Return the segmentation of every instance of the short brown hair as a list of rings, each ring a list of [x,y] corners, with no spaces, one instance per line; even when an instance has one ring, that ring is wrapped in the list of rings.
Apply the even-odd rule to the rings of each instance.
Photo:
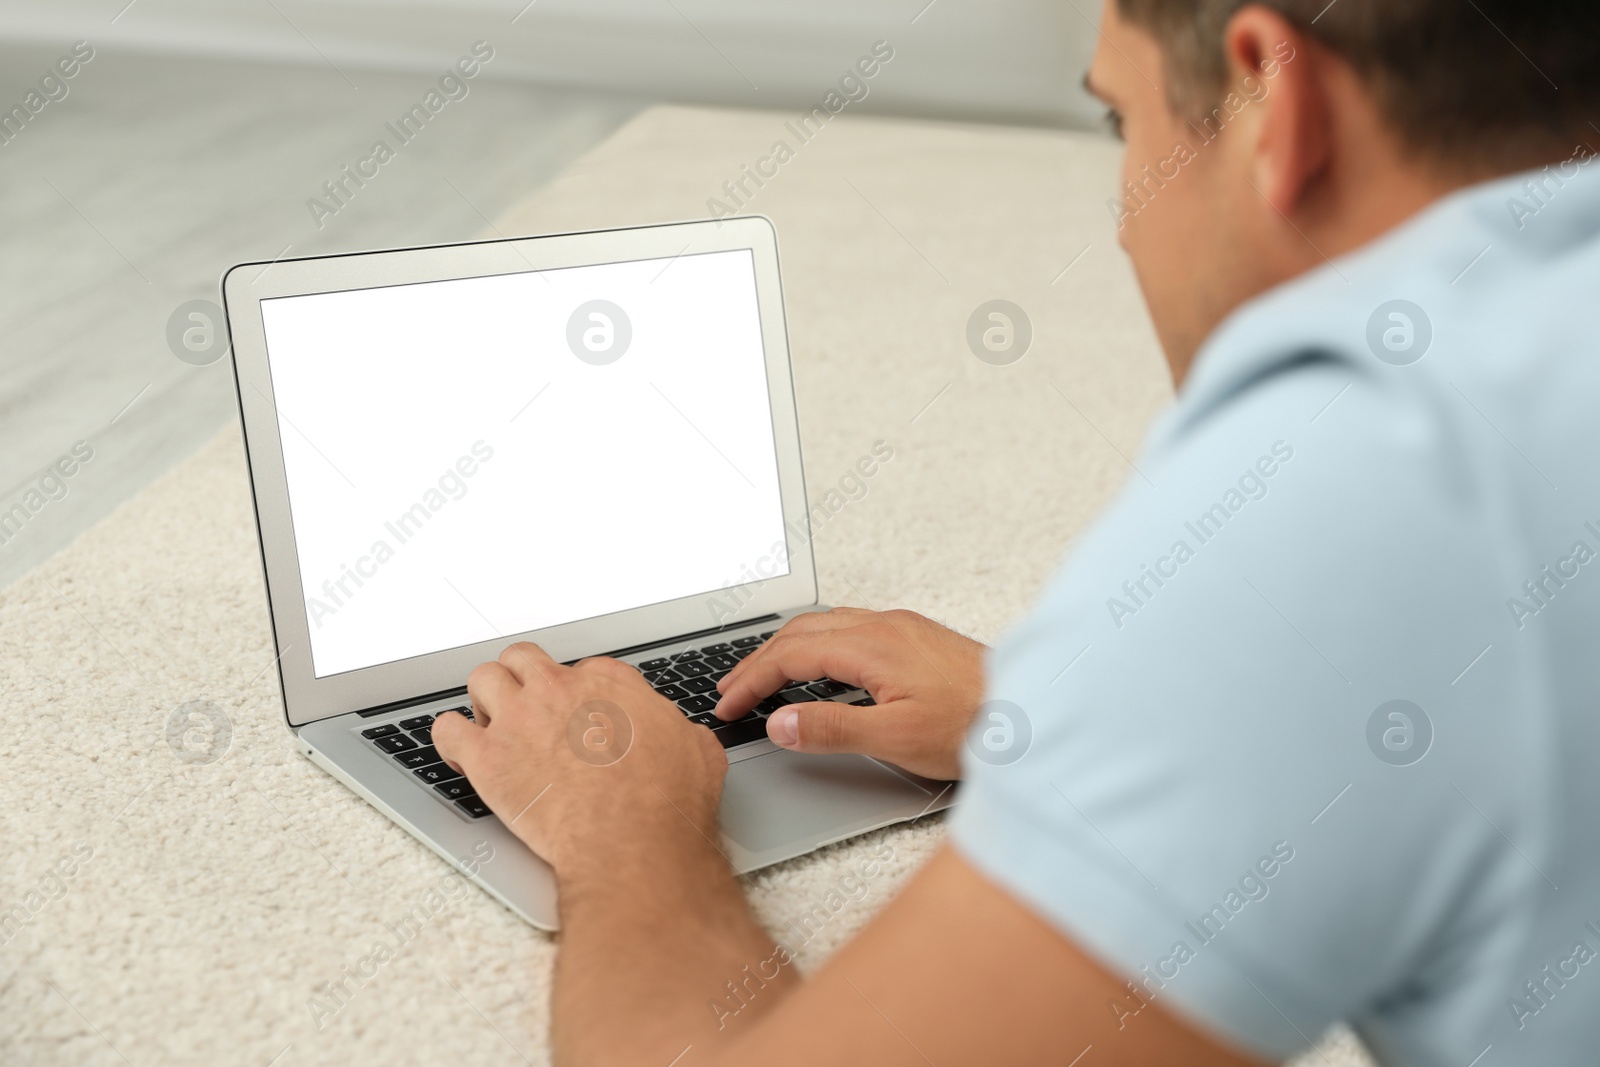
[[[1278,13],[1350,64],[1371,86],[1386,117],[1405,143],[1419,154],[1466,166],[1525,164],[1583,143],[1600,145],[1600,6],[1592,0],[1332,0],[1253,0]],[[1179,111],[1203,110],[1224,88],[1227,70],[1222,44],[1226,24],[1250,0],[1117,0],[1121,16],[1156,36],[1166,57],[1174,105]]]

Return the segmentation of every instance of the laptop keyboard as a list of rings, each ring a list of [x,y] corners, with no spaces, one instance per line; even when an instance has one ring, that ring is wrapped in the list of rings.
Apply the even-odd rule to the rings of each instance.
[[[725,723],[712,714],[717,702],[716,685],[730,670],[777,631],[741,637],[646,660],[636,665],[656,692],[674,702],[690,721],[710,728],[725,749],[766,739],[765,716],[788,704],[840,699],[856,706],[871,706],[874,700],[862,690],[829,679],[806,682],[790,681],[741,719]],[[490,809],[477,795],[467,779],[445,764],[431,742],[431,728],[435,715],[430,712],[361,730],[361,735],[446,803],[471,820],[490,816]],[[471,707],[448,708],[472,719]]]
[[[473,820],[491,815],[490,809],[477,795],[466,778],[449,767],[438,754],[431,740],[431,728],[435,715],[429,713],[361,730],[362,736],[383,752],[391,756],[395,763],[412,774],[421,784],[432,789],[441,800],[451,804],[464,815]],[[469,706],[452,709],[471,719],[473,715]]]

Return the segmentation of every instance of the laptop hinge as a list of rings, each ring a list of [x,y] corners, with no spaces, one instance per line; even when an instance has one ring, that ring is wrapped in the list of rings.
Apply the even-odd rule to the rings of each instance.
[[[688,641],[775,620],[780,617],[775,613],[765,615],[740,621],[736,623],[695,631],[614,650],[599,654],[606,657],[615,658],[685,641]],[[568,665],[576,661],[568,661]]]
[[[465,685],[428,694],[405,699],[358,711],[359,716],[367,717],[391,712],[441,699],[466,695],[467,691]]]
[[[686,633],[667,638],[609,651],[598,655],[613,658],[624,656],[664,646],[692,640],[775,620],[780,617],[775,613],[765,615],[726,625]],[[401,700],[358,711],[358,716],[367,717],[383,714],[442,699],[463,696],[468,692],[465,686],[461,686]],[[572,659],[567,665],[578,662]]]

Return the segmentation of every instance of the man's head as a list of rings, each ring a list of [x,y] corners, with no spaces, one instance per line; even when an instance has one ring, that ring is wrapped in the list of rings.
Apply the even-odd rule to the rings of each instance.
[[[1299,0],[1107,0],[1100,43],[1086,84],[1110,107],[1112,120],[1127,144],[1120,189],[1112,207],[1175,377],[1181,382],[1200,343],[1231,310],[1272,286],[1369,241],[1444,194],[1469,182],[1569,158],[1580,144],[1600,148],[1600,64],[1600,8],[1570,0],[1531,4],[1513,0]]]

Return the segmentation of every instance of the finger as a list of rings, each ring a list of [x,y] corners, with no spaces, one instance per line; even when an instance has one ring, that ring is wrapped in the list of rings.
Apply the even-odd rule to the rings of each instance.
[[[785,706],[768,717],[768,736],[779,747],[807,753],[865,753],[886,758],[892,756],[894,717],[885,714],[881,707],[860,708],[836,702],[824,701]]]
[[[776,635],[756,654],[747,658],[748,668],[736,677],[731,673],[718,684],[722,697],[715,711],[720,718],[731,719],[740,717],[764,698],[781,688],[786,680],[828,677],[847,684],[865,687],[865,675],[878,657],[870,642],[861,637],[870,632],[860,627]]]
[[[521,685],[528,685],[532,681],[550,682],[560,666],[540,647],[530,642],[518,642],[507,647],[499,658],[499,663],[509,671]]]
[[[487,726],[497,712],[521,686],[510,671],[500,663],[491,661],[481,664],[469,674],[467,686],[469,695],[475,708],[475,714],[481,726]]]
[[[861,615],[873,614],[865,609],[835,607],[827,611],[807,612],[796,616],[779,629],[775,636],[780,635],[840,628],[857,624]],[[770,639],[764,645],[758,646],[750,656],[741,661],[730,671],[730,677],[739,674],[746,663],[771,643]]]
[[[826,611],[808,612],[796,616],[786,625],[796,627],[831,628],[844,624],[853,617],[875,614],[874,610],[850,606],[835,606]]]
[[[436,717],[432,726],[432,741],[439,755],[454,769],[471,779],[485,735],[485,728],[452,710]]]
[[[863,616],[870,616],[877,613],[857,608],[833,608],[826,612],[809,612],[796,616],[778,630],[774,637],[755,649],[752,653],[734,666],[719,684],[719,691],[726,692],[730,685],[750,670],[753,661],[758,662],[778,638],[803,633],[813,633],[853,627],[864,621]]]

